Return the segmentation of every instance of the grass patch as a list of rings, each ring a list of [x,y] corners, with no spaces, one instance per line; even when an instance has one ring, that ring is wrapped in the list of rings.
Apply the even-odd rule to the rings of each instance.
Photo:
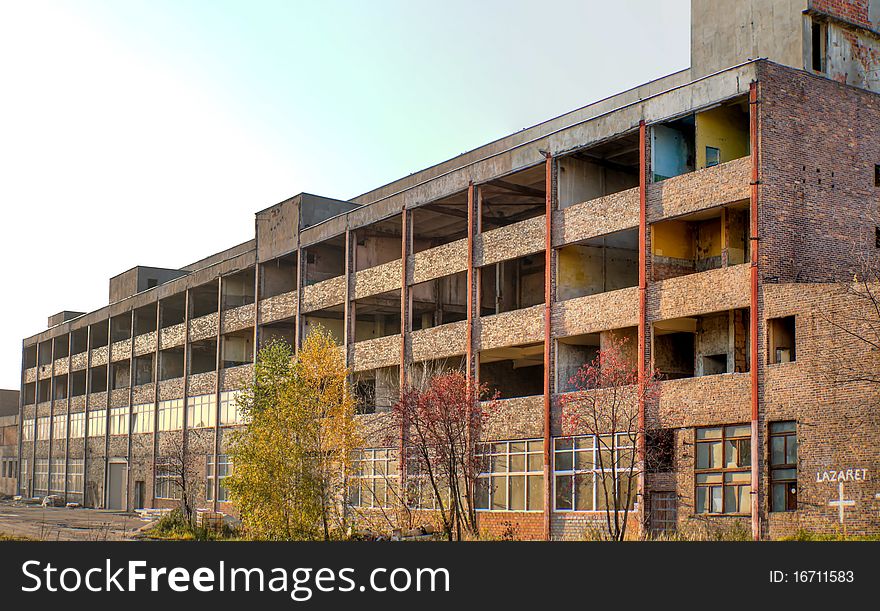
[[[880,541],[880,535],[852,535],[841,532],[829,533],[817,533],[802,529],[800,529],[793,535],[781,538],[780,541]]]
[[[0,541],[37,541],[29,537],[18,535],[11,535],[6,533],[0,532]]]
[[[145,538],[160,540],[195,541],[227,540],[235,538],[236,534],[234,530],[225,524],[219,529],[209,528],[197,525],[186,517],[182,511],[175,509],[161,517],[154,526],[144,533]]]

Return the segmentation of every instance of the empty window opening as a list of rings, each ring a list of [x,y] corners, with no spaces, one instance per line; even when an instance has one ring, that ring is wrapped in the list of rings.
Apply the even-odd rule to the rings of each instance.
[[[466,320],[467,316],[467,272],[461,272],[411,286],[412,322],[412,331],[419,330],[454,322]]]
[[[68,357],[70,353],[70,334],[66,334],[61,336],[54,338],[54,358],[56,359]]]
[[[792,362],[796,360],[796,342],[795,315],[785,317],[769,319],[767,326],[768,343],[769,347],[768,363],[772,364]]]
[[[594,365],[601,350],[605,350],[614,337],[623,342],[621,348],[622,356],[629,367],[635,372],[637,365],[637,327],[629,327],[619,329],[572,336],[561,338],[557,341],[556,352],[556,392],[572,392],[580,389],[578,381],[574,379],[580,369],[586,365]]]
[[[874,185],[878,187],[880,187],[880,164],[875,164],[874,167]]]
[[[749,313],[747,309],[738,309],[705,315],[660,321],[653,324],[653,352],[655,365],[663,378],[672,379],[748,371]]]
[[[111,389],[115,390],[129,387],[130,383],[130,361],[128,360],[121,361],[112,363],[110,367],[110,375]]]
[[[51,400],[51,379],[40,379],[37,384],[37,402],[39,403],[46,402]]]
[[[218,286],[217,282],[212,282],[196,287],[190,290],[190,299],[191,317],[196,318],[216,313],[219,305]]]
[[[289,318],[261,326],[259,335],[260,341],[260,348],[266,347],[274,342],[283,342],[293,351],[295,345],[296,329],[295,318]]]
[[[135,385],[141,385],[148,384],[153,382],[153,378],[155,359],[155,353],[153,353],[135,357],[134,362],[134,381]]]
[[[107,320],[89,326],[89,331],[90,349],[95,349],[108,345],[109,335],[108,321]]]
[[[24,348],[23,353],[23,364],[25,369],[29,369],[36,366],[37,353],[37,349],[36,345],[32,345]]]
[[[183,323],[185,319],[186,301],[184,293],[179,293],[162,300],[159,302],[160,320],[160,328],[164,329],[173,326]]]
[[[827,42],[827,27],[825,23],[819,21],[813,20],[811,24],[811,69],[816,72],[823,73],[826,71]]]
[[[81,329],[72,330],[70,334],[70,350],[71,354],[78,354],[86,351],[88,344],[88,328],[79,328]]]
[[[638,230],[632,229],[617,232],[560,248],[557,252],[557,297],[559,301],[630,287],[637,286],[639,258],[638,247]]]
[[[305,338],[314,330],[320,327],[326,332],[328,332],[336,345],[342,345],[344,336],[344,309],[342,304],[311,312],[302,316],[302,337]]]
[[[39,366],[48,365],[52,363],[52,339],[46,340],[40,343],[38,352],[39,358]]]
[[[479,353],[479,379],[481,383],[486,384],[490,392],[498,391],[500,399],[505,399],[543,394],[544,365],[543,360],[543,342],[486,350]]]
[[[729,207],[716,208],[685,216],[651,224],[652,279],[656,281],[708,270],[745,263],[749,256],[749,243],[748,236],[749,218],[747,203],[743,202]]]
[[[260,293],[261,299],[265,299],[295,291],[297,287],[297,256],[295,252],[266,262],[260,265],[261,282]]]
[[[24,404],[29,405],[33,405],[36,401],[36,384],[32,382],[24,384]]]
[[[190,374],[197,374],[216,371],[217,361],[217,342],[215,338],[211,338],[190,343]]]
[[[415,208],[410,211],[412,222],[412,252],[416,253],[461,239],[466,239],[468,232],[467,220],[468,216],[467,207],[468,199],[466,190],[447,197]]]
[[[132,314],[130,311],[116,316],[112,317],[110,323],[111,327],[110,332],[110,339],[111,343],[130,339],[131,335]]]
[[[653,126],[651,130],[651,148],[653,181],[657,182],[696,170],[695,139],[695,118],[693,114],[681,119]]]
[[[184,368],[184,351],[182,347],[175,347],[159,351],[159,362],[158,377],[159,381],[179,378],[183,376]]]
[[[57,376],[53,379],[53,400],[64,400],[68,398],[68,374]]]
[[[401,330],[401,305],[400,290],[398,289],[362,299],[353,302],[354,318],[354,338],[355,342],[399,334]]]
[[[345,238],[344,234],[307,247],[302,250],[304,260],[302,265],[303,277],[303,286],[309,286],[326,280],[344,275],[345,271]]]
[[[222,359],[224,368],[229,368],[249,364],[253,362],[254,354],[254,328],[250,328],[226,334],[222,336]]]
[[[465,364],[465,357],[462,355],[416,362],[411,365],[407,378],[407,383],[414,388],[427,388],[435,377],[453,372],[459,372],[464,373],[466,369]]]
[[[147,278],[146,283],[146,288],[148,289],[156,287],[159,283],[157,278]]]
[[[582,150],[558,160],[558,197],[559,207],[563,208],[629,189],[639,187],[639,136],[637,131],[605,143]]]
[[[92,367],[89,371],[89,393],[98,393],[107,391],[108,373],[108,368],[105,364],[104,366]]]
[[[480,290],[480,315],[485,316],[533,306],[544,302],[544,264],[545,258],[543,253],[536,254],[504,261],[479,268]]]
[[[402,249],[402,240],[401,236],[402,224],[402,216],[398,214],[392,217],[355,230],[353,235],[354,249],[354,271],[359,271],[401,259]]]
[[[81,396],[86,393],[86,385],[87,373],[85,370],[70,372],[70,393],[71,397]]]
[[[353,388],[355,393],[357,413],[362,414],[389,411],[399,397],[399,367],[393,366],[354,373],[352,377]]]
[[[487,231],[544,215],[546,210],[546,166],[542,164],[478,186],[478,197],[480,213],[480,231]]]
[[[224,310],[231,309],[247,305],[253,304],[255,300],[255,269],[251,267],[234,274],[223,277],[222,282],[223,291],[222,302]]]
[[[136,309],[133,314],[134,318],[134,332],[135,336],[144,334],[156,331],[158,303],[153,303]]]

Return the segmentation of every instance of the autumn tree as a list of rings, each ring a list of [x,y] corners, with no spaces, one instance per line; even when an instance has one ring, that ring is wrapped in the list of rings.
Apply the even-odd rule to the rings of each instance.
[[[494,402],[483,403],[488,394],[486,387],[473,384],[459,371],[436,374],[423,384],[406,388],[392,410],[392,417],[398,431],[403,429],[407,448],[407,470],[418,472],[419,482],[421,488],[427,487],[447,539],[461,540],[464,533],[477,534],[474,492],[477,478],[482,469],[477,451],[481,431]]]
[[[195,454],[190,446],[189,440],[184,438],[184,432],[171,433],[163,438],[160,443],[160,455],[157,459],[157,469],[159,478],[167,483],[169,488],[167,492],[180,500],[180,510],[188,521],[192,522],[198,497],[203,491],[203,483],[202,470],[204,455]]]
[[[644,473],[645,457],[639,456],[639,445],[646,432],[640,424],[640,406],[653,400],[658,393],[657,374],[651,371],[640,384],[635,360],[626,354],[626,339],[611,334],[592,361],[584,364],[570,380],[576,390],[562,398],[562,429],[566,436],[590,436],[594,450],[588,453],[592,458],[585,470],[590,472],[576,474],[573,478],[596,478],[598,503],[604,511],[606,536],[612,540],[625,540],[629,514],[636,499],[638,477]],[[571,486],[575,489],[581,481],[572,481]]]
[[[300,351],[294,355],[286,343],[274,342],[261,350],[255,365],[255,381],[239,396],[239,406],[248,425],[233,435],[230,453],[234,466],[233,474],[224,481],[232,501],[239,508],[243,526],[254,537],[264,539],[332,539],[344,532],[344,513],[341,509],[344,490],[343,474],[349,463],[352,451],[359,443],[355,423],[355,401],[347,386],[347,372],[340,353],[328,331],[318,327],[307,336]]]

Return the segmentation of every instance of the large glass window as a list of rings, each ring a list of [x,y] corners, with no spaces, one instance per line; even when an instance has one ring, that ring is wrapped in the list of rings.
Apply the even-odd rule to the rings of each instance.
[[[106,432],[106,412],[103,410],[97,410],[88,412],[88,437],[99,436],[104,436]]]
[[[348,504],[357,507],[388,507],[392,505],[394,500],[394,492],[397,488],[399,470],[397,449],[389,448],[375,448],[356,451],[352,458],[351,470],[348,480]]]
[[[216,469],[213,455],[208,455],[207,459],[206,480],[206,501],[214,501],[214,484],[215,476],[218,481],[218,488],[217,501],[226,503],[229,499],[224,483],[226,477],[232,473],[232,462],[230,457],[225,454],[217,455]]]
[[[183,399],[176,399],[158,402],[158,431],[169,431],[182,429],[183,423]]]
[[[23,441],[32,441],[34,433],[35,419],[31,418],[29,419],[24,419],[22,422],[22,433],[21,433]]]
[[[82,494],[84,480],[83,476],[84,464],[84,459],[81,458],[77,459],[70,458],[68,462],[67,479],[67,490],[68,494]]]
[[[482,471],[477,480],[475,494],[475,507],[479,510],[512,511],[539,511],[543,509],[543,440],[521,440],[519,441],[506,441],[483,444],[478,448]]]
[[[232,391],[225,391],[220,393],[220,425],[229,425],[244,424],[244,419],[243,415],[238,407],[237,402],[238,397],[241,391],[234,390]]]
[[[216,394],[208,394],[206,395],[195,396],[187,398],[187,423],[189,428],[211,428],[215,426],[216,422]]]
[[[746,514],[750,512],[751,456],[751,429],[749,424],[696,429],[695,506],[696,513],[736,514]]]
[[[37,458],[34,463],[34,492],[36,496],[44,496],[48,493],[49,459]]]
[[[140,404],[132,407],[131,420],[131,434],[146,433],[152,433],[154,428],[154,406],[151,402],[150,404]]]
[[[613,435],[554,438],[554,500],[556,511],[593,511],[616,507],[621,510],[626,506],[633,507],[636,495],[636,478],[631,476],[635,454],[633,436],[627,433]]]
[[[796,426],[796,422],[792,421],[770,423],[770,434],[769,438],[770,452],[771,512],[797,511],[797,452],[798,448]]]
[[[129,407],[118,407],[110,409],[110,435],[126,435],[129,431]]]
[[[37,440],[49,440],[50,436],[51,418],[52,417],[47,416],[43,417],[39,417],[37,420]]]
[[[51,458],[51,472],[49,484],[51,493],[63,493],[65,480],[65,462],[64,458]]]
[[[169,462],[161,462],[156,465],[155,496],[158,499],[180,499],[181,493],[180,488],[177,484],[178,480],[176,475],[176,471]]]
[[[63,414],[53,416],[52,436],[53,440],[64,440],[67,435],[67,416]]]
[[[70,439],[79,438],[83,438],[85,434],[85,412],[70,413],[70,422],[69,426],[70,430]]]

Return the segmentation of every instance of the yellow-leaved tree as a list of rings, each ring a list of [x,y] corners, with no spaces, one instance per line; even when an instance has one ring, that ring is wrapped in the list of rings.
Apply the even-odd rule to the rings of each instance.
[[[273,342],[258,353],[253,384],[240,395],[238,403],[248,425],[233,434],[230,453],[234,469],[225,482],[231,500],[239,510],[244,531],[252,538],[275,540],[307,540],[340,538],[346,530],[343,500],[345,489],[344,474],[348,468],[352,451],[360,442],[356,427],[354,397],[347,385],[348,374],[340,352],[328,331],[318,327],[306,337],[299,352],[294,355],[286,342]]]

